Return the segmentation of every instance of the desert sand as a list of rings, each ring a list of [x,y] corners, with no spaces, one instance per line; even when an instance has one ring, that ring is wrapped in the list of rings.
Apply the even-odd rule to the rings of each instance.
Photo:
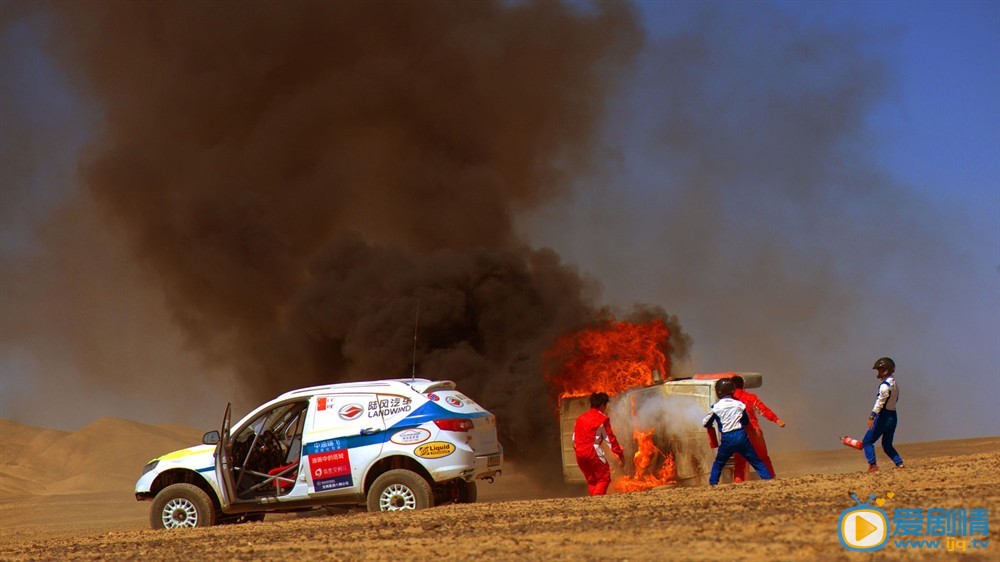
[[[511,462],[494,484],[480,483],[480,504],[442,506],[423,511],[398,514],[376,514],[359,511],[269,515],[264,522],[167,532],[148,529],[149,502],[136,502],[131,491],[143,463],[156,456],[198,442],[201,432],[190,428],[149,425],[106,417],[76,432],[47,430],[0,420],[0,560],[112,559],[180,560],[203,559],[269,560],[314,559],[359,560],[708,560],[1000,559],[1000,548],[989,535],[964,537],[990,541],[982,548],[952,543],[952,549],[904,548],[892,543],[874,555],[848,552],[837,537],[840,513],[856,504],[850,492],[865,500],[876,493],[887,513],[894,508],[988,509],[990,526],[996,529],[1000,488],[1000,437],[897,444],[907,463],[906,470],[893,470],[881,455],[883,472],[867,475],[861,453],[847,448],[773,455],[780,480],[695,488],[663,487],[590,499],[581,487],[542,485]]]

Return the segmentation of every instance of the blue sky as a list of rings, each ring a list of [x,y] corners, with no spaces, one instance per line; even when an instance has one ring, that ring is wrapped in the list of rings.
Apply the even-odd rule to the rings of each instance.
[[[886,132],[886,165],[902,180],[932,197],[975,205],[979,197],[995,195],[1000,178],[998,123],[1000,119],[1000,87],[997,71],[997,52],[1000,30],[1000,16],[995,3],[985,2],[964,3],[891,2],[871,5],[872,19],[890,28],[897,27],[898,39],[885,49],[891,61],[898,65],[900,84],[896,99],[890,99],[873,118],[874,124]],[[994,213],[992,228],[996,233],[997,225]],[[981,216],[988,221],[988,213]]]
[[[905,395],[899,440],[910,441],[995,434],[1000,427],[995,379],[1000,369],[1000,2],[837,2],[720,3],[638,2],[647,44],[613,100],[602,133],[601,173],[577,178],[573,196],[521,217],[522,234],[532,245],[548,245],[604,286],[603,299],[624,309],[634,302],[654,303],[677,315],[695,343],[686,371],[753,370],[765,372],[764,398],[790,422],[786,431],[768,430],[778,448],[834,446],[836,433],[859,433],[872,394],[871,362],[885,353],[898,359]],[[149,421],[210,425],[218,418],[212,394],[227,390],[174,382],[159,390],[169,397],[198,395],[206,413],[184,419],[184,404],[161,407],[118,397],[144,395],[150,390],[125,380],[107,388],[84,384],[80,371],[120,361],[139,363],[166,380],[171,370],[199,368],[159,296],[147,286],[140,266],[127,261],[121,241],[104,234],[104,246],[70,264],[84,272],[92,260],[119,264],[117,291],[150,322],[129,332],[123,354],[96,354],[83,366],[68,349],[94,347],[63,327],[32,320],[19,297],[48,282],[58,289],[45,310],[66,305],[80,287],[53,279],[22,279],[16,274],[34,262],[51,232],[37,229],[60,216],[62,204],[76,192],[77,159],[100,122],[98,111],[75,97],[45,51],[44,17],[17,18],[2,5],[12,23],[3,33],[2,139],[4,184],[0,228],[4,277],[3,323],[1,416],[48,427],[75,428],[106,414]],[[221,369],[207,380],[224,380],[233,374]],[[101,215],[87,208],[88,221],[101,223]],[[43,396],[58,408],[39,408]]]
[[[864,34],[867,49],[886,58],[898,81],[894,89],[870,116],[871,124],[885,141],[879,153],[887,168],[913,188],[944,200],[972,203],[977,196],[995,195],[1000,176],[1000,130],[1000,81],[997,58],[1000,39],[1000,13],[995,2],[943,2],[921,1],[851,2],[834,3],[793,1],[773,3],[799,20],[828,23]],[[650,36],[655,40],[679,26],[671,21],[673,2],[639,2]],[[982,225],[996,229],[996,223]],[[960,187],[953,192],[946,187]]]

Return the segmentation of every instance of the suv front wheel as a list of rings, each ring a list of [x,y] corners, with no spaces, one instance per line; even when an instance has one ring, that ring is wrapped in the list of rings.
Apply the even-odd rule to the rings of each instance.
[[[168,529],[198,527],[204,527],[214,525],[217,517],[216,509],[211,500],[204,490],[194,485],[185,483],[178,483],[166,487],[156,495],[150,514],[150,522],[153,529]]]
[[[433,498],[430,486],[426,480],[418,474],[412,471],[404,469],[393,469],[379,476],[374,482],[367,495],[367,505],[369,511],[391,511],[424,509],[433,506]]]

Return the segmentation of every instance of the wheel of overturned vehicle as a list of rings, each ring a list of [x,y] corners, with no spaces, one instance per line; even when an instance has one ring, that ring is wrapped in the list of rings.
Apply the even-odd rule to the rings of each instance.
[[[433,498],[430,486],[427,481],[418,474],[412,471],[404,469],[395,469],[386,472],[377,478],[368,492],[367,501],[369,511],[390,511],[424,509],[433,506]]]
[[[459,491],[457,501],[459,503],[475,503],[477,500],[477,485],[475,481],[467,481],[461,480],[459,484]]]
[[[166,529],[204,527],[215,524],[217,515],[215,507],[206,492],[194,485],[185,483],[178,483],[166,487],[157,494],[154,500],[150,516],[150,523],[153,529]]]

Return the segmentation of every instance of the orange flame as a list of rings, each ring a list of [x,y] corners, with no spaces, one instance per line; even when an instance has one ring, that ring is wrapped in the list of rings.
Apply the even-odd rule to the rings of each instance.
[[[594,392],[604,392],[613,395],[634,387],[647,386],[653,382],[652,373],[656,369],[666,378],[670,371],[670,354],[672,350],[669,340],[670,333],[662,319],[640,324],[611,320],[598,327],[584,329],[559,339],[545,354],[547,378],[551,387],[560,397],[587,395]]]
[[[632,388],[648,386],[653,383],[653,370],[659,371],[662,377],[669,378],[672,347],[669,342],[670,333],[664,321],[658,320],[640,324],[611,320],[599,326],[584,329],[559,339],[545,354],[546,376],[550,386],[560,399],[600,392],[616,395]],[[623,492],[644,490],[671,483],[676,479],[672,453],[666,454],[655,446],[653,441],[654,429],[645,432],[636,430],[633,436],[638,448],[632,460],[633,474],[618,478],[614,484],[615,490]]]
[[[665,453],[655,446],[653,439],[654,429],[644,432],[636,430],[633,436],[637,445],[637,450],[633,457],[633,474],[620,477],[614,481],[615,490],[622,492],[630,492],[646,490],[654,487],[673,483],[676,477],[673,453]],[[662,462],[659,469],[654,468],[662,456]]]

